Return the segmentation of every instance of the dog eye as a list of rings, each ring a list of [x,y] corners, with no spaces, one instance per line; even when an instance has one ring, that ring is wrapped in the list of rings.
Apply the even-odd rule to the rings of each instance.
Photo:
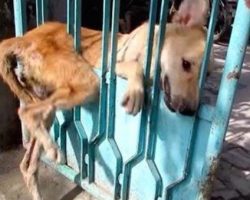
[[[182,66],[184,70],[184,71],[189,72],[190,72],[191,68],[191,63],[183,58],[182,59]]]

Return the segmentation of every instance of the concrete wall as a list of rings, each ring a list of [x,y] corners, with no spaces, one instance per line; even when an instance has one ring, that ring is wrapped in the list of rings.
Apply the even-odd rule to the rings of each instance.
[[[15,145],[20,144],[21,140],[21,136],[20,125],[19,119],[17,115],[17,109],[19,104],[18,101],[13,95],[10,91],[7,85],[3,83],[3,82],[0,77],[0,152],[6,149]],[[0,42],[3,38],[7,38],[10,37],[14,35],[14,26],[8,9],[7,8],[7,3],[6,5],[7,0],[1,0],[0,3]]]
[[[20,125],[19,120],[17,114],[18,102],[17,100],[9,90],[9,89],[1,80],[0,83],[0,151],[8,148],[21,142],[21,136]]]

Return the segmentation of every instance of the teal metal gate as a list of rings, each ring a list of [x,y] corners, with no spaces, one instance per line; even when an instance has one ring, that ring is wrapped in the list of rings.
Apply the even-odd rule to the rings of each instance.
[[[159,75],[159,67],[156,72],[152,88],[147,88],[150,93],[151,104],[145,105],[141,113],[134,117],[126,114],[116,102],[120,102],[127,81],[115,77],[114,66],[116,59],[116,53],[113,53],[111,58],[108,57],[108,44],[111,40],[111,52],[116,52],[116,35],[118,28],[119,6],[119,0],[104,0],[103,19],[102,69],[97,71],[101,79],[101,93],[99,102],[94,102],[83,107],[77,107],[70,111],[61,111],[57,113],[51,134],[66,156],[67,165],[53,166],[67,178],[81,186],[98,199],[122,199],[155,200],[164,199],[185,200],[208,199],[212,179],[218,162],[218,158],[226,131],[234,97],[250,32],[250,9],[246,7],[244,0],[239,0],[235,20],[228,50],[219,92],[215,106],[201,104],[195,117],[187,117],[172,113],[166,109],[157,86],[157,82]],[[67,23],[68,32],[74,36],[75,50],[79,50],[79,37],[81,0],[67,0]],[[218,0],[213,0],[211,18],[209,23],[207,43],[200,79],[200,87],[202,91],[212,43],[216,17],[218,12]],[[145,72],[146,79],[148,79],[150,68],[149,64],[152,54],[153,27],[156,20],[156,14],[157,0],[151,0],[150,15],[149,19],[150,25],[148,36],[148,43]],[[26,31],[25,0],[14,0],[16,35],[21,35]],[[156,52],[160,52],[165,30],[166,16],[168,9],[168,0],[162,1],[160,21],[160,35]],[[37,6],[37,25],[43,23],[46,18],[46,0],[36,0]],[[111,63],[111,70],[107,73],[107,62]],[[111,22],[111,38],[110,35],[110,20]],[[51,163],[45,159],[46,163]]]

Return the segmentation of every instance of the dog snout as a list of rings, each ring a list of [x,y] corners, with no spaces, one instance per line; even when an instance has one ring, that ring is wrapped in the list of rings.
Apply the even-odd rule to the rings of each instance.
[[[162,78],[161,81],[161,85],[163,90],[165,94],[170,95],[170,87],[169,80],[167,76],[164,76],[163,80]]]
[[[175,97],[171,99],[167,98],[166,94],[164,100],[168,108],[173,112],[178,112],[183,115],[189,116],[193,116],[195,114],[196,110],[196,103],[187,101],[187,100],[178,96]]]

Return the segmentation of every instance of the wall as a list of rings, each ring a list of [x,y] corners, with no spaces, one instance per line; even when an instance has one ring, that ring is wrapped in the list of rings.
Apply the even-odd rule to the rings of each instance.
[[[0,77],[0,151],[5,150],[16,145],[21,143],[21,138],[20,123],[17,115],[18,101],[13,95],[10,91],[6,84],[4,84]],[[13,23],[11,19],[12,17],[7,5],[7,0],[1,0],[0,3],[0,42],[3,38],[7,38],[10,37],[14,35],[14,27]]]

